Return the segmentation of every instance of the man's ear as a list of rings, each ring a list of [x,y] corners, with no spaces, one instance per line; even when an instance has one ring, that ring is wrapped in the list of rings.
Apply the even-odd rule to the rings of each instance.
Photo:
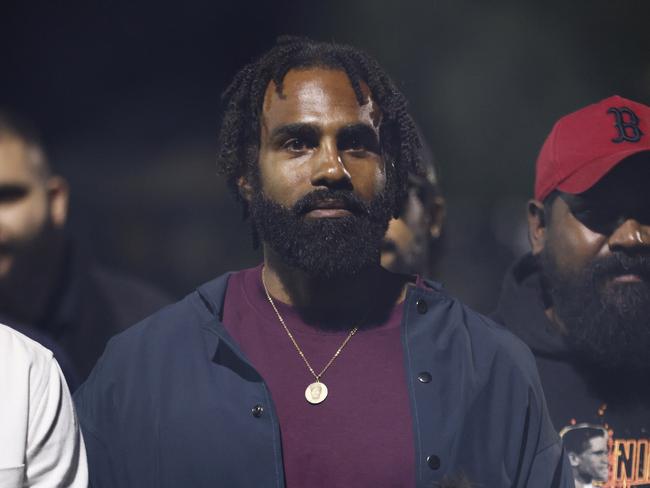
[[[250,182],[248,177],[243,175],[238,177],[237,184],[239,191],[240,196],[247,202],[250,203],[252,199],[253,193],[253,187]]]
[[[64,227],[67,220],[69,201],[69,186],[66,180],[59,176],[50,176],[46,183],[46,187],[49,203],[50,218],[55,228],[61,229]]]
[[[430,224],[429,231],[431,238],[436,239],[440,237],[444,220],[446,215],[446,200],[441,196],[436,196],[433,201],[430,207]]]
[[[529,241],[531,246],[531,251],[533,255],[539,255],[545,246],[548,216],[545,215],[545,209],[543,203],[537,200],[529,200],[527,208],[528,232]]]

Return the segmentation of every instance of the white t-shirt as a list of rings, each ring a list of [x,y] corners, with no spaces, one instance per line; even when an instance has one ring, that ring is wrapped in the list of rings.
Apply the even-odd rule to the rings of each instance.
[[[69,391],[58,364],[50,351],[34,341],[0,323],[0,487],[5,488],[86,488],[89,484],[85,449]]]

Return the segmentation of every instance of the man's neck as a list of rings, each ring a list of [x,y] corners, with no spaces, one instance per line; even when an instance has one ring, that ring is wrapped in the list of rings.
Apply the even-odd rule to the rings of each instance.
[[[355,275],[330,278],[315,276],[297,268],[289,266],[276,254],[265,245],[263,275],[267,289],[273,298],[296,308],[307,324],[329,328],[331,324],[337,323],[346,328],[351,324],[375,322],[388,314],[393,307],[404,299],[409,277],[388,272],[377,264],[369,266]]]

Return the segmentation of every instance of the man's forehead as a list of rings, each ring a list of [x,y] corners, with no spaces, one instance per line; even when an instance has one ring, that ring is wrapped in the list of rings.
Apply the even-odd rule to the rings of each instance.
[[[348,76],[343,70],[326,68],[291,69],[285,76],[280,93],[278,93],[277,86],[272,80],[268,85],[265,94],[262,113],[262,123],[266,127],[296,122],[313,123],[322,122],[335,117],[341,122],[347,117],[349,123],[367,123],[377,130],[381,121],[380,111],[366,83],[360,80],[360,88],[364,103],[360,104]]]
[[[39,168],[41,164],[41,154],[36,148],[32,147],[19,138],[11,135],[0,135],[0,181],[19,180],[30,180],[40,176]]]
[[[598,435],[589,439],[590,447],[593,450],[597,450],[601,448],[602,448],[602,446],[606,444],[606,440],[607,440],[605,435]]]

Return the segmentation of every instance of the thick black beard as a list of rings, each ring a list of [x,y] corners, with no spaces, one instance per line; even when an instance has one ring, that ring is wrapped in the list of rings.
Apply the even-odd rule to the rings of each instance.
[[[380,243],[385,233],[392,212],[384,191],[369,204],[365,203],[351,191],[339,190],[317,190],[306,195],[289,209],[265,197],[261,191],[256,192],[251,202],[250,209],[253,222],[263,241],[280,256],[287,265],[302,270],[310,275],[324,279],[351,277],[357,275],[361,270],[379,262],[380,254]],[[343,202],[352,215],[338,218],[305,218],[306,213],[315,208],[318,203],[330,199]]]
[[[569,345],[578,356],[599,371],[612,373],[647,374],[650,370],[650,255],[630,255],[615,253],[608,257],[595,260],[578,275],[568,275],[559,268],[553,253],[546,248],[540,256],[540,261],[544,283],[551,298],[555,313],[567,327]],[[612,283],[611,278],[626,273],[638,274],[642,281],[635,283]]]

